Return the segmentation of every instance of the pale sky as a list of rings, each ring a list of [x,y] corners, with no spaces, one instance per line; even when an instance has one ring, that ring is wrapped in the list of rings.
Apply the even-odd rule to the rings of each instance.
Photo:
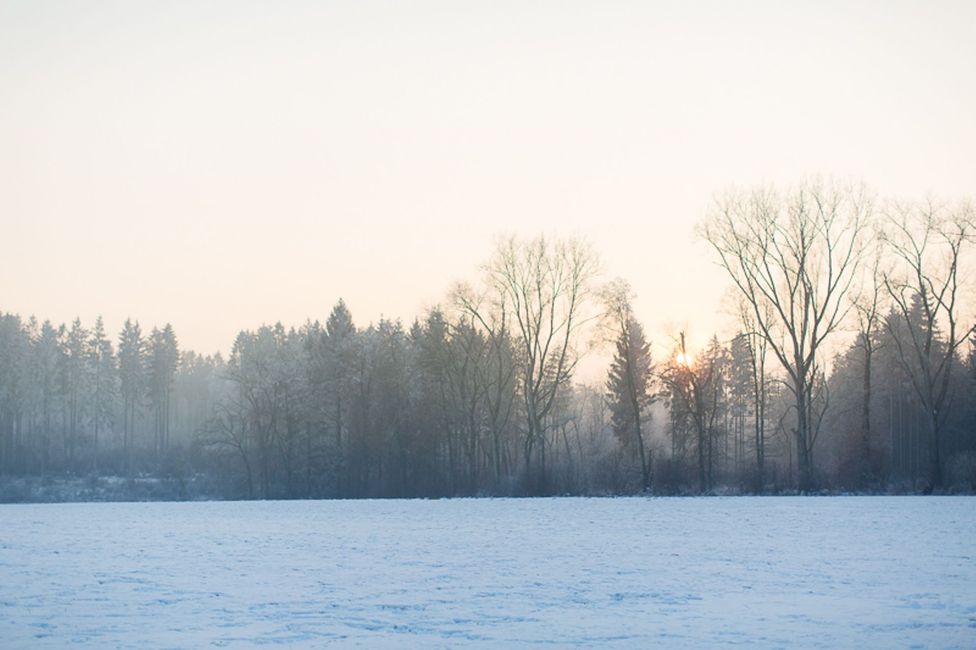
[[[0,311],[89,324],[101,313],[114,333],[128,315],[145,326],[172,322],[184,348],[227,352],[238,330],[276,321],[298,325],[308,318],[323,320],[341,295],[361,326],[384,315],[408,320],[442,299],[454,280],[474,278],[498,233],[584,235],[602,255],[607,275],[625,276],[638,293],[637,311],[655,340],[662,341],[669,324],[685,325],[702,337],[723,326],[720,305],[726,282],[692,232],[715,192],[734,184],[792,183],[816,172],[864,181],[886,195],[957,198],[976,195],[976,2],[366,2],[0,2]]]

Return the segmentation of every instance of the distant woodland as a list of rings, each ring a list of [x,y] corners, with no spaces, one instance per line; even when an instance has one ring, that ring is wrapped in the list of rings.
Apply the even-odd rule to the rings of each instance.
[[[791,188],[734,189],[718,196],[697,231],[713,253],[698,264],[720,264],[729,282],[728,306],[739,327],[693,348],[704,332],[676,332],[652,343],[633,309],[628,283],[604,278],[598,256],[585,242],[572,239],[500,237],[489,260],[417,320],[358,324],[341,299],[323,319],[288,328],[280,323],[238,333],[228,357],[183,350],[171,325],[148,327],[129,319],[119,332],[108,332],[101,321],[62,324],[0,312],[0,500],[92,498],[228,498],[261,499],[499,495],[874,492],[970,492],[976,490],[976,345],[971,257],[976,215],[971,203],[888,201],[852,184],[815,179]],[[578,382],[578,363],[596,348],[611,354],[604,378],[589,385]],[[663,321],[669,306],[656,305]]]

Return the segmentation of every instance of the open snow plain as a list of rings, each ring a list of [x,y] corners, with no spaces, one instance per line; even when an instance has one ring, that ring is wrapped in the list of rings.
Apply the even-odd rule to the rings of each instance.
[[[156,648],[287,646],[437,647],[526,645],[644,647],[976,647],[976,499],[961,497],[577,499],[62,504],[0,506],[0,648],[66,647],[70,646]]]

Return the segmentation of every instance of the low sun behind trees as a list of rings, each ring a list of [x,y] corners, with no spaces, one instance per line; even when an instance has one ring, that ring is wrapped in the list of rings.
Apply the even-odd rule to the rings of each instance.
[[[78,320],[65,327],[0,313],[0,476],[62,478],[108,475],[173,483],[179,495],[254,498],[651,493],[664,494],[839,489],[915,491],[976,489],[976,348],[971,309],[974,288],[965,283],[974,228],[972,206],[882,202],[860,187],[816,180],[787,190],[764,188],[722,193],[700,231],[731,281],[735,327],[730,336],[713,335],[702,349],[692,349],[682,332],[652,343],[637,315],[628,283],[601,277],[598,257],[585,242],[573,239],[503,237],[472,281],[456,285],[443,304],[408,324],[386,319],[360,328],[341,299],[326,319],[286,329],[281,323],[240,332],[227,359],[181,350],[172,326],[145,330],[128,319],[113,344],[100,320],[89,330]],[[578,362],[593,346],[610,355],[605,378],[581,385]]]

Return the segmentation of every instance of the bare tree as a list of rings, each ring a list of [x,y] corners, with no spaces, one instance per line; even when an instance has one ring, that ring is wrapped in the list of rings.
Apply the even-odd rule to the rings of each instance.
[[[884,284],[898,318],[894,320],[908,327],[888,327],[904,369],[928,419],[930,452],[929,456],[932,487],[941,487],[943,482],[943,432],[951,400],[951,377],[959,349],[976,330],[976,326],[962,329],[958,323],[960,279],[959,272],[964,248],[973,242],[975,226],[973,205],[964,204],[953,209],[927,202],[923,204],[895,205],[889,210],[885,242],[899,264],[899,270],[884,274]]]
[[[526,429],[523,444],[523,454],[527,471],[531,470],[534,452],[538,451],[540,487],[545,490],[546,419],[561,389],[571,380],[579,358],[576,342],[579,332],[588,319],[583,312],[591,291],[591,283],[597,271],[597,258],[588,245],[576,239],[549,241],[544,236],[525,241],[509,236],[499,240],[493,256],[484,268],[487,300],[482,304],[472,299],[461,303],[482,325],[496,330],[511,322],[511,335],[516,342],[516,367],[519,389],[523,403]]]
[[[125,472],[130,476],[132,471],[132,452],[134,445],[134,437],[138,410],[145,380],[145,342],[138,322],[133,323],[130,319],[126,319],[120,335],[118,347],[118,371],[123,402],[123,448]]]
[[[509,333],[510,326],[506,306],[500,295],[494,295],[487,289],[481,294],[468,285],[459,284],[452,290],[452,301],[460,313],[457,326],[481,332],[486,337],[487,347],[483,360],[475,369],[479,390],[485,400],[487,425],[491,439],[488,445],[495,482],[499,482],[503,476],[509,473],[510,446],[504,438],[515,406],[515,387],[516,381],[513,344]]]
[[[248,432],[245,419],[246,407],[240,399],[239,395],[229,394],[226,398],[214,405],[214,413],[204,426],[199,435],[199,440],[204,447],[222,448],[232,450],[240,457],[244,470],[246,490],[246,497],[250,499],[254,498],[252,463]]]
[[[754,403],[753,416],[754,435],[753,439],[756,464],[756,490],[759,494],[764,490],[766,473],[766,426],[768,406],[768,398],[766,364],[768,349],[767,339],[760,333],[750,303],[740,297],[738,304],[738,314],[748,355],[749,382]],[[766,319],[771,318],[767,307]]]
[[[877,477],[877,469],[872,461],[873,452],[872,447],[871,414],[873,359],[878,346],[877,331],[884,305],[883,284],[881,266],[881,247],[877,246],[872,264],[864,268],[864,276],[861,283],[861,290],[853,304],[857,320],[857,339],[856,344],[863,353],[860,438],[860,450],[861,463],[859,480],[870,481]]]
[[[786,373],[796,406],[795,432],[800,490],[810,490],[814,481],[813,444],[815,440],[813,402],[815,373],[824,342],[835,332],[852,306],[848,299],[865,246],[865,233],[873,202],[863,189],[812,181],[782,195],[771,189],[758,189],[747,192],[732,191],[720,198],[700,231],[718,254],[720,263],[751,308],[757,328]]]
[[[664,368],[659,377],[666,390],[671,411],[683,413],[692,423],[696,436],[696,449],[699,479],[699,491],[705,493],[713,487],[714,439],[717,429],[716,425],[724,411],[725,380],[727,360],[724,350],[714,338],[705,353],[695,356],[687,350],[684,332],[680,332],[677,339],[675,357]]]

